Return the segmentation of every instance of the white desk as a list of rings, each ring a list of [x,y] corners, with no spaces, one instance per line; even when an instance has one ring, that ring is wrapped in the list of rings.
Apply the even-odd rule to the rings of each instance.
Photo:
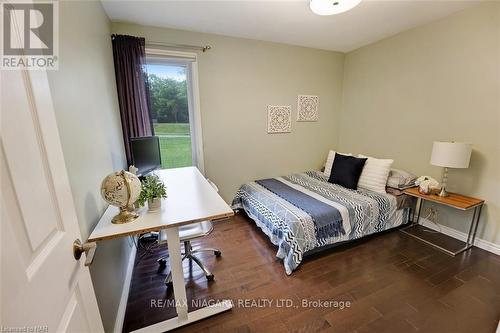
[[[140,216],[135,221],[124,224],[111,224],[111,218],[118,213],[118,208],[110,206],[106,211],[89,237],[88,242],[101,241],[115,238],[135,235],[151,231],[166,229],[169,253],[176,307],[177,317],[138,330],[135,332],[159,332],[171,330],[233,308],[229,300],[188,313],[187,302],[178,229],[179,226],[205,220],[215,220],[235,215],[231,209],[195,167],[182,168],[162,170],[155,172],[161,179],[167,187],[168,198],[162,200],[162,206],[161,211],[150,213],[145,208],[139,211]]]

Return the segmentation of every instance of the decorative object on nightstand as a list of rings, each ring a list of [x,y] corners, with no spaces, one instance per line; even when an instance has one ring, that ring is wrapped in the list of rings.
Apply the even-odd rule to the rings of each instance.
[[[421,194],[417,187],[413,187],[403,191],[404,194],[414,197],[418,199],[416,210],[416,221],[412,217],[410,225],[400,229],[402,232],[420,240],[441,250],[450,255],[454,256],[472,247],[474,243],[476,233],[484,200],[466,196],[455,193],[448,193],[448,196],[444,197],[433,194]],[[473,213],[466,242],[455,240],[460,247],[451,248],[446,248],[433,242],[433,239],[426,239],[426,233],[419,224],[420,214],[425,201],[443,205],[462,211],[467,211],[473,209]]]
[[[117,224],[127,223],[136,219],[139,215],[134,211],[134,207],[133,205],[139,196],[141,189],[141,183],[137,176],[129,172],[123,170],[121,171],[112,173],[105,178],[104,179],[101,185],[101,194],[104,200],[109,204],[120,208],[120,213],[113,217],[112,223]]]
[[[434,142],[430,162],[432,165],[444,167],[444,169],[441,190],[438,196],[444,197],[448,196],[446,189],[448,174],[448,168],[468,168],[472,149],[472,144],[455,142],[438,142]]]
[[[421,176],[415,180],[415,185],[417,185],[419,189],[419,192],[423,194],[430,194],[432,190],[438,188],[439,184],[435,179],[429,176]]]

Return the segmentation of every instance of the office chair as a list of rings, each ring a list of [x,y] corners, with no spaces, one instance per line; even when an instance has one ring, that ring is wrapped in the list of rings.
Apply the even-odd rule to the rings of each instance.
[[[221,257],[221,250],[214,248],[205,248],[193,249],[191,245],[191,240],[209,235],[213,230],[213,223],[210,221],[203,221],[179,227],[179,240],[184,243],[184,253],[182,253],[182,262],[186,259],[194,261],[203,271],[208,281],[212,281],[214,279],[214,275],[206,268],[199,258],[194,255],[196,253],[210,251],[208,252],[213,252],[216,257]],[[165,230],[160,230],[158,237],[158,244],[166,244],[167,239]],[[166,259],[168,255],[158,258],[158,262],[162,268],[166,265]],[[172,284],[172,276],[170,271],[165,280],[165,284]],[[218,188],[214,183],[207,179],[214,189],[218,192]]]

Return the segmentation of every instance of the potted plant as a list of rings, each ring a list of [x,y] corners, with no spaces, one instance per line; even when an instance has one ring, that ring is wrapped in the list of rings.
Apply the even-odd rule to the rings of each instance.
[[[148,207],[150,211],[155,211],[161,207],[161,199],[167,197],[166,188],[158,176],[154,175],[150,176],[146,176],[141,185],[141,192],[137,201],[138,206],[144,206],[145,202],[148,201]]]

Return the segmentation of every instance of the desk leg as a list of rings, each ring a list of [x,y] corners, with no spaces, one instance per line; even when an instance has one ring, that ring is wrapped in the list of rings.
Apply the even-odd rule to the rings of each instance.
[[[419,221],[422,209],[424,202],[424,200],[420,198],[418,198],[418,202],[417,205],[418,205],[416,214],[417,214],[416,220],[414,222],[415,224],[419,224]],[[412,219],[413,221],[413,216]]]
[[[400,229],[399,230],[411,236],[414,236],[413,235],[405,231],[406,230],[418,225],[422,209],[423,204],[423,200],[420,198],[418,198],[417,201],[415,208],[415,212],[414,214],[411,208],[410,208],[408,220],[410,222],[405,226]],[[416,219],[415,217],[416,214]]]
[[[472,246],[475,240],[476,235],[479,222],[483,205],[482,204],[478,207],[478,211],[476,219],[476,224],[473,233],[471,241],[471,244]]]
[[[188,304],[185,286],[179,236],[178,227],[174,227],[166,229],[169,254],[169,259],[173,285],[177,316],[171,319],[139,329],[133,332],[149,332],[153,333],[169,331],[231,309],[233,305],[230,300],[225,300],[215,304],[188,313]]]
[[[181,255],[180,242],[178,228],[175,227],[166,229],[170,266],[172,277],[173,287],[176,306],[177,317],[179,322],[187,321],[188,307],[186,292],[185,288],[184,275]]]
[[[482,207],[482,205],[481,205],[474,208],[473,216],[471,222],[471,223],[466,243],[466,247],[461,251],[463,251],[473,246],[477,230],[481,213]]]
[[[476,221],[477,207],[475,207],[473,213],[472,219],[471,221],[469,230],[466,242],[466,247],[469,247],[469,244],[474,242],[472,241],[471,243],[471,238],[474,228],[475,223]]]

